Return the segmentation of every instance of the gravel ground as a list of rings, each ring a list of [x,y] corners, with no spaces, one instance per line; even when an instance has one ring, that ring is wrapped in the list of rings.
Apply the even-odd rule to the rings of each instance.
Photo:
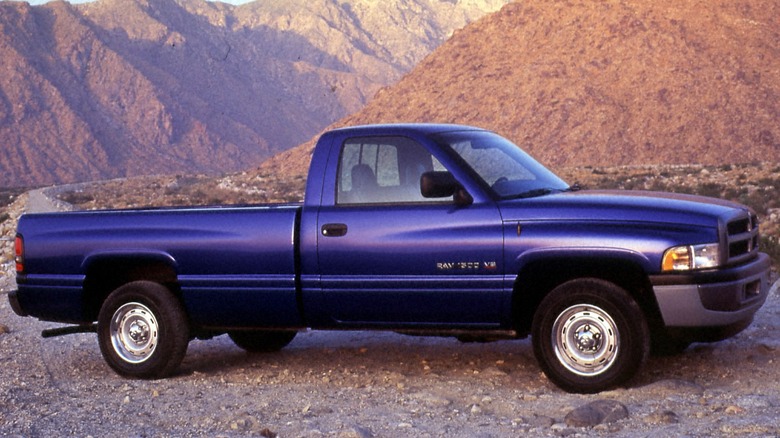
[[[188,436],[371,437],[408,436],[499,437],[523,434],[534,436],[619,436],[642,437],[715,436],[780,437],[780,341],[776,335],[780,313],[780,296],[777,283],[768,302],[749,329],[732,339],[714,344],[695,344],[678,357],[653,358],[630,387],[592,395],[568,395],[550,384],[538,369],[529,340],[465,344],[446,338],[421,338],[381,332],[303,332],[281,353],[249,355],[233,345],[227,337],[192,342],[178,376],[158,381],[126,380],[115,375],[102,360],[95,336],[89,333],[42,340],[39,330],[57,325],[14,316],[6,300],[0,302],[0,372],[0,434],[15,436]],[[628,418],[588,427],[576,427],[571,411],[604,399],[626,409]]]
[[[145,436],[380,437],[410,436],[419,437],[591,436],[655,437],[706,436],[780,437],[780,338],[775,334],[780,326],[780,293],[777,282],[752,326],[732,339],[712,344],[695,344],[678,356],[652,359],[629,387],[592,395],[567,395],[547,381],[536,363],[529,340],[465,344],[448,338],[422,338],[382,332],[303,332],[283,351],[271,354],[246,354],[226,337],[192,341],[179,374],[168,379],[151,381],[126,380],[116,375],[103,362],[94,333],[42,339],[39,331],[58,325],[15,316],[4,296],[0,296],[0,436]],[[603,418],[593,412],[602,407],[614,415]],[[4,278],[0,286],[13,283]]]

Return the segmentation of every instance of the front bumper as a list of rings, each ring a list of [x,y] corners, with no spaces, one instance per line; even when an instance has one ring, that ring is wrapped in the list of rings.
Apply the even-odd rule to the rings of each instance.
[[[9,292],[8,297],[10,305],[13,311],[19,316],[29,316],[22,308],[18,298],[18,291],[14,290],[14,291]]]
[[[770,287],[770,260],[766,254],[760,253],[757,258],[746,264],[735,267],[691,273],[657,275],[650,278],[664,324],[668,328],[706,328],[747,327],[755,314],[765,301]]]

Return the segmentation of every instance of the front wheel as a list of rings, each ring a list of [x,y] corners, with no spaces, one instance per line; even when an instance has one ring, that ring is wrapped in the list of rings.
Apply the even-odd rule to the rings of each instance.
[[[644,363],[648,356],[650,347],[649,329],[643,314],[635,300],[623,289],[612,283],[596,279],[576,279],[560,285],[544,298],[535,314],[532,327],[532,338],[535,354],[543,370],[551,381],[566,391],[580,393],[593,393],[614,387],[630,379]]]
[[[98,318],[98,339],[102,355],[110,367],[123,376],[137,378],[160,378],[170,375],[177,369],[186,353],[189,341],[189,327],[185,313],[180,303],[166,287],[154,282],[137,281],[123,285],[110,294],[102,306]]]

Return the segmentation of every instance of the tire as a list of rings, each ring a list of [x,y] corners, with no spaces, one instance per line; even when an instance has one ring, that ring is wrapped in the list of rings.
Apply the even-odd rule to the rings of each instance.
[[[543,371],[554,384],[567,391],[577,393],[595,393],[618,386],[634,376],[647,359],[650,349],[650,339],[648,325],[642,311],[634,299],[623,289],[612,283],[597,279],[576,279],[558,286],[543,299],[534,316],[532,328],[532,341],[535,355]]]
[[[279,351],[290,343],[296,337],[297,331],[273,330],[250,330],[248,331],[234,331],[227,333],[234,343],[241,348],[249,352],[256,353],[263,353]]]
[[[101,307],[98,318],[98,339],[102,355],[109,366],[122,376],[133,378],[154,379],[168,376],[177,370],[186,353],[190,337],[189,326],[184,309],[168,288],[157,283],[146,281],[137,281],[123,285],[110,294]]]

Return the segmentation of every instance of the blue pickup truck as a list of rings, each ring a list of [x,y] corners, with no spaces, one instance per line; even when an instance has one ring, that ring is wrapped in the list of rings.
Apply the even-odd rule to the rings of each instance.
[[[43,331],[47,336],[82,331],[96,331],[103,357],[118,374],[135,378],[161,378],[176,371],[192,338],[228,334],[237,345],[251,352],[283,349],[303,329],[377,329],[474,339],[532,337],[534,353],[548,378],[566,391],[590,393],[623,384],[640,369],[652,349],[669,352],[683,349],[693,341],[714,341],[733,335],[748,326],[768,295],[770,261],[759,249],[758,219],[748,207],[716,199],[649,192],[589,191],[570,186],[510,142],[493,132],[459,125],[403,124],[342,128],[323,134],[314,150],[303,204],[103,211],[24,215],[19,222],[16,243],[17,290],[8,295],[15,313],[74,325]]]

